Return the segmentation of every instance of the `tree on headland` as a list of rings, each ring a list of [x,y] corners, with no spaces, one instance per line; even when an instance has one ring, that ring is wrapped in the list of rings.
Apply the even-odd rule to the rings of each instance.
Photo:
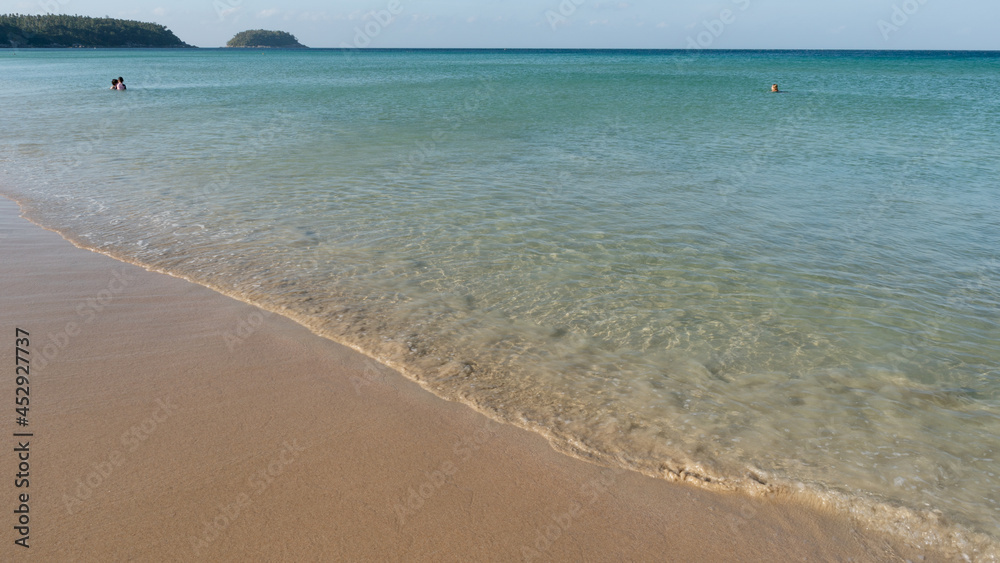
[[[306,48],[304,45],[300,44],[294,36],[284,31],[274,31],[273,30],[249,30],[237,33],[234,37],[227,42],[226,46],[233,48]]]
[[[32,15],[10,14],[0,16],[0,47],[24,48],[29,47],[190,47],[164,26],[153,23],[108,18],[62,15]]]

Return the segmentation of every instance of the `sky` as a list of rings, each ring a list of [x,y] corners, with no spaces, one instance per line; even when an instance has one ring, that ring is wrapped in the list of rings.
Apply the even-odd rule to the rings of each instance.
[[[993,0],[464,0],[0,0],[0,13],[58,13],[152,21],[166,26],[185,42],[201,47],[220,47],[240,30],[265,29],[288,31],[309,47],[431,48],[452,47],[481,48],[521,48],[778,49],[938,49],[1000,50],[1000,2]]]

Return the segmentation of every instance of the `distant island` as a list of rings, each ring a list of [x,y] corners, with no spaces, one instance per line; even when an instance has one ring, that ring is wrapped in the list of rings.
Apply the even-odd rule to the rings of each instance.
[[[308,48],[299,43],[295,37],[287,32],[266,30],[260,30],[249,30],[238,33],[230,40],[227,42],[226,47],[235,48]]]
[[[182,41],[167,28],[159,24],[120,19],[62,15],[29,15],[12,14],[0,16],[0,48],[58,48],[63,47],[148,48],[193,47]]]

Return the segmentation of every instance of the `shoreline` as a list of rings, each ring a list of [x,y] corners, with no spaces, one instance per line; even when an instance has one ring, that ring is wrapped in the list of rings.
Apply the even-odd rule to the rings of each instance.
[[[349,558],[431,559],[443,553],[462,559],[566,560],[592,558],[743,560],[821,559],[896,560],[945,557],[907,547],[895,539],[862,528],[847,516],[789,499],[717,492],[594,465],[554,451],[542,436],[492,420],[462,404],[442,400],[405,377],[363,355],[313,333],[300,324],[177,277],[155,273],[70,244],[58,234],[19,217],[16,204],[0,199],[0,243],[4,247],[5,318],[43,337],[34,351],[46,360],[34,384],[42,389],[32,411],[38,419],[39,481],[37,552],[48,554],[153,558],[169,552],[199,559]]]

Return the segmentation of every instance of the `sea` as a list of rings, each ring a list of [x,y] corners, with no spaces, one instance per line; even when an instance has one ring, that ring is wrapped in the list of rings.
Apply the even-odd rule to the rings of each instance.
[[[283,315],[397,369],[435,394],[538,433],[569,455],[670,480],[752,495],[787,495],[836,510],[916,545],[945,546],[973,559],[997,559],[1000,515],[1000,52],[373,50],[2,50],[0,61],[0,192],[21,203],[27,216],[84,247],[196,282]],[[123,75],[128,91],[109,91],[110,80]]]

